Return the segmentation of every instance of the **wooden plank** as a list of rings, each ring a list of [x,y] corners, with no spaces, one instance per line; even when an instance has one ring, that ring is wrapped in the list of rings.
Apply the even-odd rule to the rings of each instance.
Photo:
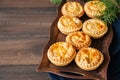
[[[44,47],[48,40],[48,36],[38,36],[40,35],[36,36],[38,35],[31,37],[32,36],[19,37],[21,36],[17,37],[0,37],[0,65],[22,65],[39,64],[40,62],[42,50],[43,46]]]
[[[53,22],[56,17],[56,8],[52,3],[51,5],[50,0],[0,0],[0,80],[50,80],[50,78],[47,73],[37,72],[35,71],[38,66],[38,65],[40,62],[41,57],[42,49],[45,45],[47,43],[49,36],[48,36],[51,23]]]
[[[10,66],[0,66],[0,80],[50,80],[50,78],[47,73],[37,72],[35,71],[37,67],[36,65],[30,66],[14,66],[10,65],[12,66],[8,65]]]
[[[53,22],[57,15],[56,10],[56,8],[54,7],[50,7],[48,8],[37,8],[33,9],[35,8],[29,9],[19,9],[13,8],[15,9],[11,8],[6,9],[2,8],[4,9],[0,9],[0,35],[14,35],[12,34],[16,35],[14,34],[20,35],[33,34],[31,35],[35,34],[39,34],[48,35],[49,33],[49,29],[51,25],[52,21]]]
[[[40,7],[46,7],[55,6],[49,1],[51,0],[0,0],[0,8],[24,8],[35,7],[33,8]]]

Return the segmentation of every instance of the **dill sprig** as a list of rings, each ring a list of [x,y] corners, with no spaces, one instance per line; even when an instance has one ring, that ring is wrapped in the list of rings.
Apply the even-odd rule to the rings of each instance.
[[[108,24],[112,24],[112,22],[113,22],[118,18],[118,14],[120,14],[120,8],[119,4],[120,6],[120,1],[118,0],[99,0],[101,1],[106,5],[106,9],[103,13],[103,15],[98,17],[98,18],[103,20],[104,21]]]
[[[51,2],[55,5],[59,5],[62,1],[63,0],[50,0],[50,2]]]

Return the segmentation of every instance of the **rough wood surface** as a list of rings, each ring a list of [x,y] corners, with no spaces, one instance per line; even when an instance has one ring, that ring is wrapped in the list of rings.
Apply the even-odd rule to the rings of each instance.
[[[55,6],[51,4],[50,1],[51,0],[0,0],[0,8],[11,8],[9,7],[13,8],[17,7],[15,8],[23,8],[34,7],[32,8],[41,7],[46,7]]]
[[[30,9],[31,8],[24,9],[10,8],[4,9],[0,9],[0,35],[8,35],[12,34],[13,35],[20,34],[24,35],[29,34],[33,35],[40,34],[48,35],[49,33],[49,28],[51,24],[51,22],[55,19],[56,15],[56,8],[54,7],[50,7],[46,8],[38,8]]]
[[[48,36],[43,36],[33,37],[35,36],[31,37],[21,37],[17,36],[19,37],[4,37],[0,39],[0,65],[9,65],[11,64],[14,65],[12,64],[17,65],[21,65],[19,64],[24,65],[35,64],[39,64],[40,59],[41,57],[42,49],[48,40]]]
[[[56,11],[56,7],[41,7],[39,8],[24,8],[26,9],[20,8],[10,8],[0,9],[0,65],[8,65],[12,64],[17,65],[21,64],[19,65],[39,64],[42,51],[42,49],[47,42],[49,38],[49,30],[52,23],[56,17],[57,16]]]
[[[51,2],[50,4],[50,0],[0,0],[0,80],[50,80],[50,77],[45,73],[39,72],[39,73],[35,71],[39,64],[41,59],[42,48],[44,47],[47,42],[49,38],[49,30],[52,23],[56,17],[57,15],[56,10],[56,6],[54,6]]]
[[[33,65],[29,66],[16,66],[12,65],[10,66],[0,66],[0,80],[50,80],[50,78],[47,73],[40,73],[42,72],[37,73],[35,70],[37,66],[31,66]]]

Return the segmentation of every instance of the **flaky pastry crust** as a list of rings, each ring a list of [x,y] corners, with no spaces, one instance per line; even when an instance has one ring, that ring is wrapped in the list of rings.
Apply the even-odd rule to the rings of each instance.
[[[91,1],[87,2],[84,6],[84,10],[88,17],[93,18],[98,17],[96,16],[101,16],[105,10],[106,8],[105,4],[103,2],[96,0],[98,1]]]
[[[67,35],[66,39],[66,43],[67,42],[71,44],[76,48],[74,49],[80,50],[82,48],[90,46],[92,41],[89,36],[82,31],[77,31],[72,33],[71,33]]]
[[[70,16],[61,16],[59,19],[58,24],[57,22],[58,29],[59,29],[61,33],[65,34],[69,34],[69,33],[77,31],[81,29],[82,27],[82,22],[79,18]]]
[[[76,51],[72,45],[66,42],[57,42],[53,44],[53,46],[52,44],[48,50],[47,54],[48,58],[50,61],[52,63],[57,66],[65,66],[69,64],[75,57],[76,53]]]
[[[96,39],[103,37],[107,32],[108,30],[108,26],[105,24],[106,23],[99,19],[90,19],[86,20],[83,24],[83,27],[82,28],[83,32],[87,34],[93,38]]]
[[[95,70],[96,69],[103,63],[104,57],[102,53],[102,52],[97,49],[89,47],[85,48],[82,48],[77,54],[75,58],[75,61],[79,68],[80,68],[87,71]]]
[[[61,11],[63,15],[72,16],[80,17],[83,16],[84,12],[83,7],[80,3],[76,2],[66,2],[63,6],[61,10]]]

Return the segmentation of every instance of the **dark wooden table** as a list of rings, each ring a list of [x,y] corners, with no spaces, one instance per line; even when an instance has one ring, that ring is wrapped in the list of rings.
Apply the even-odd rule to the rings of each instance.
[[[50,0],[0,0],[0,80],[50,80],[50,77],[45,73],[37,72],[35,71],[38,66],[40,62],[41,57],[42,49],[48,40],[49,38],[49,29],[52,22],[53,22],[57,15],[56,10],[57,7],[50,3]]]

